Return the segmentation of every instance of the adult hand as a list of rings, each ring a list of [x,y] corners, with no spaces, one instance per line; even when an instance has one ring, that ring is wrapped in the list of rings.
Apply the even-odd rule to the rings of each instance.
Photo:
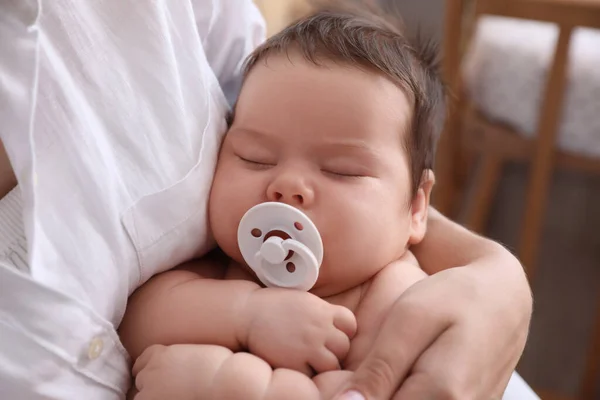
[[[437,273],[414,285],[400,297],[383,326],[374,347],[348,383],[335,399],[401,400],[426,399],[500,399],[525,345],[531,313],[532,303],[528,284],[519,262],[502,249],[502,252],[465,267],[453,268]]]

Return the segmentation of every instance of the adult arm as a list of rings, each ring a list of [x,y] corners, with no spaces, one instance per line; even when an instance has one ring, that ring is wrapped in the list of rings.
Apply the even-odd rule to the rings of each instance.
[[[351,381],[340,394],[350,390],[362,394],[370,400],[381,399],[447,398],[458,399],[500,398],[521,355],[526,341],[532,308],[532,298],[525,274],[518,260],[499,244],[474,234],[447,219],[435,211],[431,210],[427,233],[423,242],[413,250],[421,265],[431,276],[408,289],[395,304],[378,337],[375,346],[356,372]]]
[[[424,271],[431,275],[450,268],[468,265],[475,261],[486,258],[492,258],[498,261],[502,261],[501,269],[509,269],[521,283],[520,288],[528,294],[529,290],[522,266],[514,256],[500,244],[471,232],[460,225],[448,219],[431,206],[429,212],[427,233],[421,243],[411,249],[417,258]]]

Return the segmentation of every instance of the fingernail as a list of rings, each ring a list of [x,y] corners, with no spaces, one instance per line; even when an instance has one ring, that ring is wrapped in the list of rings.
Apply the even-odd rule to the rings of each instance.
[[[354,390],[346,392],[339,397],[338,396],[338,400],[366,400],[364,396],[360,393]]]

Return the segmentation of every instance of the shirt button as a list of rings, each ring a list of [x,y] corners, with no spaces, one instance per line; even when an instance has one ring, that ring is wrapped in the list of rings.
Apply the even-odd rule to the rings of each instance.
[[[101,355],[103,348],[103,343],[102,339],[98,338],[94,338],[90,343],[88,349],[88,357],[91,361],[97,358]]]

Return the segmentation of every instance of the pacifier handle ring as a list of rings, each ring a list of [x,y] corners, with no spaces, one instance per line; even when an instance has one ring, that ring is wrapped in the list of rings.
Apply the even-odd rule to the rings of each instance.
[[[283,239],[277,236],[273,236],[266,240],[261,246],[259,252],[262,258],[268,261],[269,263],[278,264],[284,261],[287,254],[288,254],[289,250],[287,250],[283,244]]]
[[[318,277],[320,267],[316,258],[307,246],[300,242],[292,239],[287,239],[282,242],[282,247],[289,252],[290,251],[294,251],[302,260],[304,264],[304,274],[309,278],[308,282],[283,285],[272,280],[264,270],[265,262],[268,266],[266,267],[281,267],[281,264],[272,264],[263,257],[260,250],[255,255],[255,259],[258,264],[263,266],[263,268],[259,268],[254,271],[261,282],[268,286],[275,284],[277,287],[294,288],[302,290],[309,290],[315,283]]]
[[[318,273],[320,268],[319,264],[316,258],[312,252],[307,246],[300,242],[292,239],[288,239],[283,241],[282,245],[284,249],[289,251],[293,251],[300,256],[307,266],[312,269],[316,269]]]
[[[263,272],[263,268],[253,268],[253,270],[260,281],[266,285],[270,281],[267,277],[265,273]],[[255,262],[259,265],[263,265],[263,262],[266,261],[262,256],[260,250],[255,254]]]

